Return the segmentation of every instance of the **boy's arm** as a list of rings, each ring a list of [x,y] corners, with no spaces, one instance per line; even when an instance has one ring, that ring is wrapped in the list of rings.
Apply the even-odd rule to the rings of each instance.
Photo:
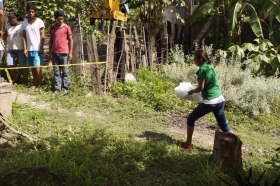
[[[7,30],[6,30],[3,35],[3,40],[6,41],[8,35]]]
[[[3,9],[0,9],[0,37],[2,37],[2,33],[4,24],[4,13]],[[0,8],[2,8],[1,6]]]
[[[205,84],[205,80],[203,79],[198,79],[198,84],[197,88],[194,89],[189,91],[188,94],[188,95],[192,95],[193,93],[197,93],[203,91]]]
[[[49,45],[49,60],[52,60],[52,53],[53,41],[53,37],[51,33],[50,32]]]
[[[72,34],[70,35],[68,35],[69,49],[69,53],[68,60],[70,60],[71,62],[72,58],[73,46],[73,41]]]
[[[27,52],[27,48],[26,37],[26,33],[24,29],[23,32],[23,39],[22,37],[23,45],[23,51],[26,57],[28,55]]]
[[[44,53],[44,46],[45,36],[44,31],[44,27],[43,27],[41,28],[40,29],[40,46],[41,44],[40,48],[40,52],[39,50],[40,54],[42,54]]]

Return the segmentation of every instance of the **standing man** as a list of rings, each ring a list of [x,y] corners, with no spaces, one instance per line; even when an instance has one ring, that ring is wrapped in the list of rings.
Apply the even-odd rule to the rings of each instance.
[[[11,12],[9,12],[7,16],[8,18],[8,24],[5,25],[6,30],[4,33],[4,40],[6,40],[8,46],[6,61],[8,67],[14,67],[16,66],[15,61],[17,59],[20,67],[25,67],[26,65],[26,58],[23,52],[23,32],[21,28],[22,26],[22,22],[21,22],[23,18],[17,13]],[[21,71],[23,79],[22,84],[27,86],[28,83],[27,78],[27,68],[22,68]],[[9,71],[12,77],[13,84],[17,82],[17,76],[16,69],[11,68]]]
[[[27,57],[28,65],[32,67],[33,82],[33,86],[31,88],[36,90],[40,90],[42,86],[42,75],[40,66],[44,63],[43,58],[44,48],[43,50],[44,42],[44,28],[45,26],[43,22],[40,18],[35,17],[36,11],[36,6],[32,3],[28,3],[26,7],[26,11],[28,15],[26,19],[22,22],[23,38],[24,53]]]
[[[64,22],[64,12],[60,10],[56,10],[58,11],[54,12],[55,24],[51,26],[50,27],[49,31],[50,35],[49,46],[49,52],[50,60],[52,59],[54,65],[67,65],[68,61],[68,60],[72,60],[73,41],[72,37],[72,33],[70,27],[66,24]],[[68,93],[69,87],[68,83],[69,81],[69,73],[68,66],[58,66],[60,67],[55,66],[54,69],[54,91],[53,93],[54,95],[58,93],[63,89],[62,94],[65,95]]]

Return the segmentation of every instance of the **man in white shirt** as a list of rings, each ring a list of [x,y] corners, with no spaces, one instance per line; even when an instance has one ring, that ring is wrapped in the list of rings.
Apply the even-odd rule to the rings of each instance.
[[[28,65],[32,67],[33,82],[33,86],[31,88],[36,90],[40,90],[42,86],[42,75],[40,66],[43,65],[44,60],[43,56],[44,52],[43,45],[44,47],[44,28],[45,26],[43,22],[40,18],[35,17],[36,11],[36,6],[32,3],[28,3],[26,9],[26,11],[28,15],[27,19],[24,20],[22,24],[23,36],[23,48],[24,53],[27,57]]]

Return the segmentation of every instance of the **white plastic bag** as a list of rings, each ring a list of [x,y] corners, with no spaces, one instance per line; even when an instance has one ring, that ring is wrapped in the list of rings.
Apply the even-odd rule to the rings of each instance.
[[[125,76],[125,80],[126,84],[128,82],[136,82],[136,79],[132,73],[126,73]]]
[[[188,95],[188,92],[191,90],[196,88],[197,87],[190,84],[192,83],[188,82],[181,82],[179,86],[175,87],[175,92],[178,97],[182,99],[185,99],[198,102],[202,102],[203,100],[202,95],[201,97],[201,92],[192,94],[193,95]]]

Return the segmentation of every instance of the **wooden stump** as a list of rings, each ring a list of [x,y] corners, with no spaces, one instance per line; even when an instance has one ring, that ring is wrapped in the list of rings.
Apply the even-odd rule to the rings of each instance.
[[[212,157],[213,161],[216,165],[218,165],[222,162],[222,166],[225,168],[232,168],[237,169],[242,168],[242,151],[241,153],[242,142],[239,137],[234,134],[230,133],[216,131],[215,134],[214,144]]]

